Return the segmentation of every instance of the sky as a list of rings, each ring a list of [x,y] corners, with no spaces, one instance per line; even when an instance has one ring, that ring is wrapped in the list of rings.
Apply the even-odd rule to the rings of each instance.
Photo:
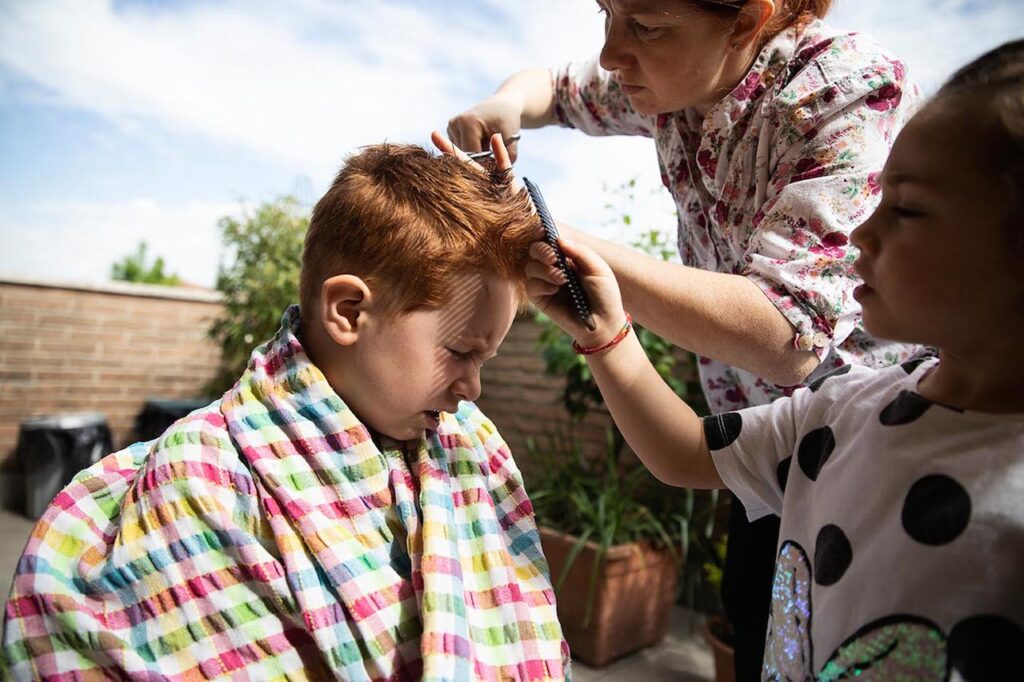
[[[363,145],[386,140],[428,144],[431,129],[445,130],[448,119],[491,93],[512,72],[530,66],[553,66],[594,56],[601,46],[602,24],[593,0],[287,0],[165,0],[0,0],[0,276],[96,283],[108,280],[112,263],[135,251],[141,240],[189,283],[212,287],[222,255],[217,219],[229,215],[239,217],[260,203],[289,193],[311,205],[327,188],[346,154]],[[571,130],[525,130],[515,171],[537,182],[557,218],[604,236],[628,242],[632,228],[674,229],[673,205],[659,183],[653,143],[639,138],[589,138]],[[835,26],[870,34],[907,62],[910,76],[930,93],[958,66],[1004,41],[1024,35],[1020,0],[837,0],[829,20]],[[633,178],[638,186],[632,201],[615,190]],[[623,226],[621,214],[630,213],[633,228]]]

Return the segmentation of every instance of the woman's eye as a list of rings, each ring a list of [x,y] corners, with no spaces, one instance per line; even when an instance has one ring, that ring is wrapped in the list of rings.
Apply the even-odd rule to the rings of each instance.
[[[449,353],[455,357],[460,360],[468,360],[472,359],[471,353],[458,351],[452,348],[448,348]]]
[[[660,28],[656,27],[650,27],[640,23],[635,20],[632,20],[632,28],[635,34],[640,38],[645,40],[649,40],[657,36],[660,32]]]

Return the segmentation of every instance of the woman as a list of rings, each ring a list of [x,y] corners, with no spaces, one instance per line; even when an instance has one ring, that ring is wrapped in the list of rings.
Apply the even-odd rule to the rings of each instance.
[[[822,21],[832,0],[597,0],[605,19],[605,40],[599,59],[554,70],[530,69],[513,75],[489,98],[452,119],[447,130],[454,143],[469,152],[482,149],[493,132],[512,135],[521,128],[560,124],[594,135],[645,135],[655,141],[663,181],[679,208],[678,241],[683,265],[664,263],[584,233],[566,229],[570,236],[594,248],[613,268],[621,287],[625,307],[639,323],[699,355],[703,388],[713,412],[729,411],[768,402],[842,364],[883,366],[907,359],[915,348],[873,339],[864,332],[852,290],[859,282],[851,267],[856,255],[847,236],[879,202],[876,179],[897,131],[912,112],[916,91],[905,83],[903,65],[863,36],[837,32]],[[747,525],[741,505],[734,502],[723,598],[735,628],[738,679],[755,678],[760,670],[777,530],[777,517]]]

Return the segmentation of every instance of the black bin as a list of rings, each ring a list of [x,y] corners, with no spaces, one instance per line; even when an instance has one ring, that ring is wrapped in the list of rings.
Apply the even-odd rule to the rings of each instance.
[[[139,441],[149,441],[159,436],[176,421],[197,409],[207,406],[211,401],[207,399],[148,399],[135,419],[135,438]]]
[[[91,465],[112,451],[112,437],[105,416],[97,413],[68,413],[33,418],[23,421],[20,425],[16,456],[19,464],[25,474],[26,488],[25,495],[25,515],[34,519],[39,518],[56,495],[80,471]]]

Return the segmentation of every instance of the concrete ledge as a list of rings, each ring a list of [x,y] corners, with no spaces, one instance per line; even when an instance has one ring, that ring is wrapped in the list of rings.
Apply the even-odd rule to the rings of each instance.
[[[30,278],[0,273],[0,284],[10,284],[29,287],[50,288],[93,292],[136,297],[144,297],[214,303],[221,303],[223,297],[219,291],[197,287],[168,286],[114,281],[98,283],[49,280]]]

